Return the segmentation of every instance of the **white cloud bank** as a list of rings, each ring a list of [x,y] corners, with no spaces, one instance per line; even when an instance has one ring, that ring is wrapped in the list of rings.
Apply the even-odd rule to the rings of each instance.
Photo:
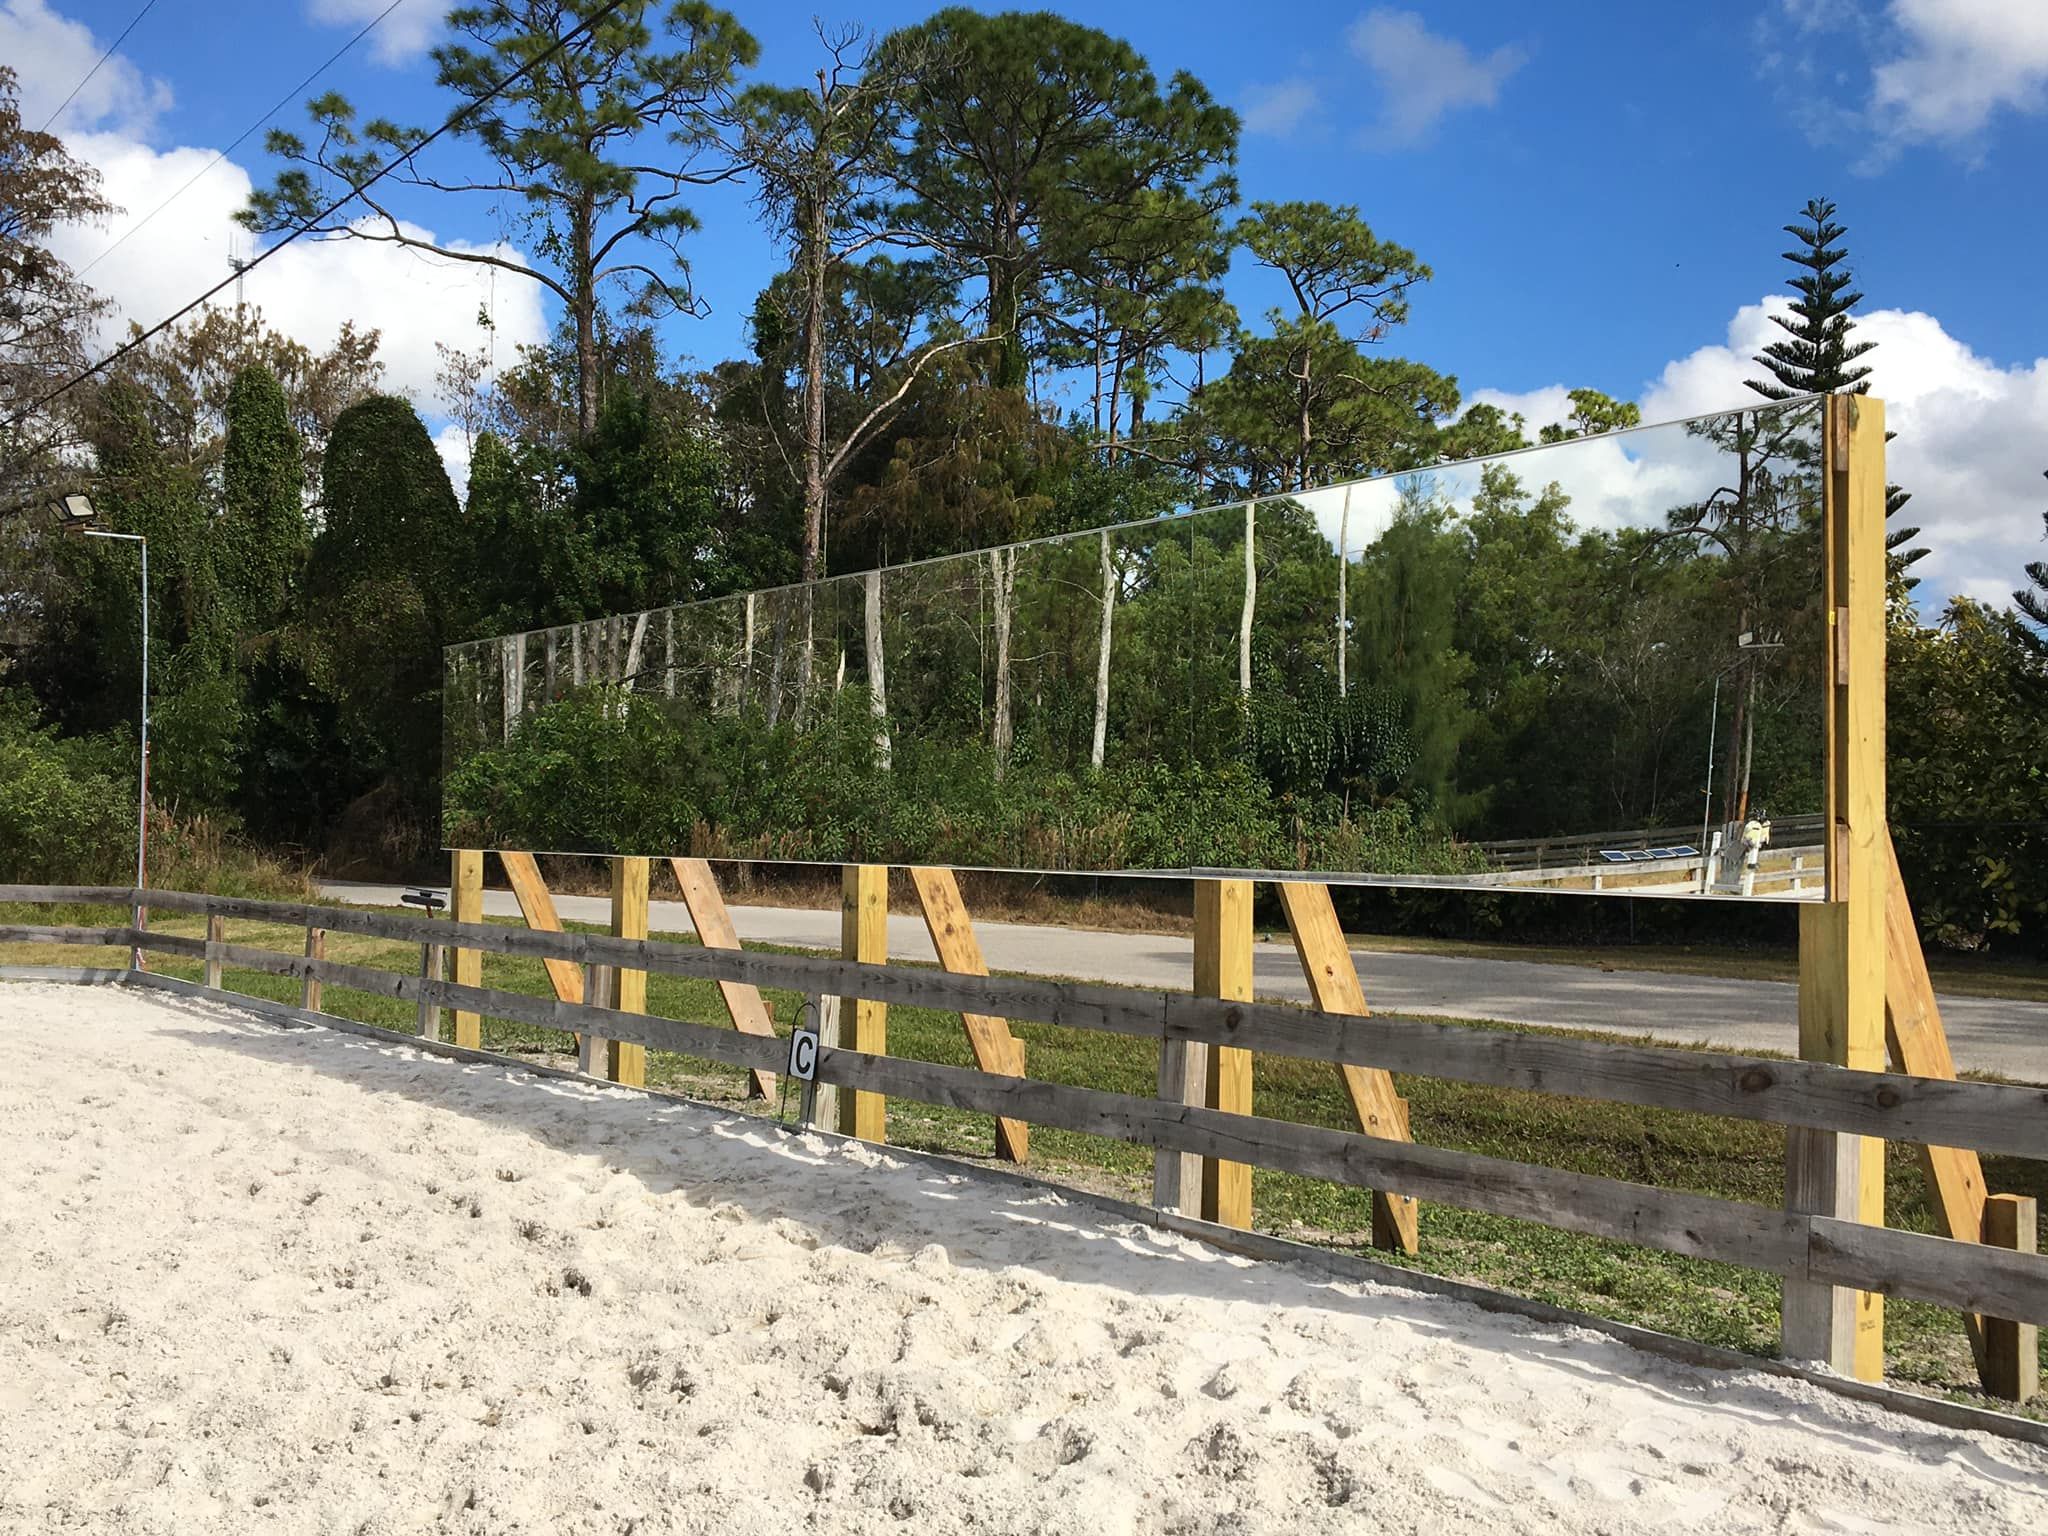
[[[1869,357],[1872,392],[1886,400],[1888,427],[1899,435],[1888,449],[1889,478],[1914,496],[1899,517],[1919,528],[1929,556],[1917,566],[1922,610],[1931,615],[1953,594],[2004,604],[2021,583],[2024,562],[2042,557],[2043,470],[2048,468],[2048,357],[2008,368],[1983,357],[1946,331],[1937,318],[1920,311],[1878,310],[1858,315],[1857,338],[1878,344]],[[1750,358],[1780,333],[1769,317],[1787,306],[1776,296],[1738,309],[1724,339],[1669,363],[1646,386],[1641,400],[1645,422],[1668,421],[1755,401],[1745,382],[1763,373]],[[1589,457],[1583,479],[1569,488],[1597,505],[1648,493],[1626,466],[1610,460],[1604,467]],[[1531,428],[1566,416],[1564,384],[1517,394],[1481,389],[1473,397],[1525,415]],[[1543,475],[1545,460],[1566,461],[1562,452],[1526,461],[1532,476]],[[1573,446],[1574,468],[1585,450]]]
[[[215,166],[126,243],[113,244],[214,158],[215,150],[194,146],[153,147],[153,123],[171,101],[169,89],[116,54],[56,125],[74,155],[101,170],[104,196],[122,210],[102,226],[74,226],[57,232],[51,244],[76,269],[94,263],[85,279],[115,304],[99,340],[109,347],[124,336],[129,321],[152,325],[228,274],[230,255],[251,255],[257,241],[231,222],[252,188],[251,172],[229,159]],[[301,241],[278,252],[246,278],[245,296],[274,328],[319,351],[332,345],[344,321],[380,331],[386,388],[409,396],[425,415],[436,416],[436,342],[473,350],[485,342],[478,309],[488,307],[495,319],[496,357],[510,362],[518,345],[544,339],[545,325],[539,285],[476,265],[356,240]],[[0,53],[21,75],[25,118],[35,124],[91,66],[103,46],[81,25],[53,13],[41,0],[8,0],[0,13]],[[473,246],[450,240],[450,249],[484,250],[524,262],[509,245]],[[432,240],[435,232],[407,224],[412,236]],[[213,302],[232,306],[232,286]]]

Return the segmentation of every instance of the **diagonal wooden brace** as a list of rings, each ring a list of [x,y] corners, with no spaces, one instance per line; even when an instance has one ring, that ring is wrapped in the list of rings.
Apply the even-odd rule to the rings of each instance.
[[[1369,1008],[1327,886],[1315,883],[1285,881],[1276,883],[1298,956],[1317,1007],[1326,1012],[1367,1017]],[[1399,1141],[1412,1141],[1407,1102],[1397,1094],[1390,1072],[1374,1068],[1340,1064],[1339,1071],[1361,1128],[1368,1135]],[[1374,1246],[1414,1255],[1419,1249],[1419,1214],[1415,1199],[1379,1190],[1373,1192]]]

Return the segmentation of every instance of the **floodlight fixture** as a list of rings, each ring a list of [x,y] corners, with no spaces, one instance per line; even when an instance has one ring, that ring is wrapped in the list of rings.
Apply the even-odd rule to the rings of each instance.
[[[67,493],[50,502],[50,510],[62,532],[87,532],[99,516],[89,497],[82,493]]]

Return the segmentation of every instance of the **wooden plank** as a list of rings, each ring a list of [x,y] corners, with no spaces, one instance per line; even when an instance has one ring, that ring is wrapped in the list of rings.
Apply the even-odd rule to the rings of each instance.
[[[842,870],[842,952],[845,960],[870,964],[884,961],[887,955],[888,867],[876,865],[845,865]],[[886,1053],[887,1003],[852,996],[843,1001],[840,1022],[842,1035],[853,1050],[874,1056]],[[872,1142],[886,1142],[886,1097],[870,1090],[858,1089],[840,1095],[839,1131]]]
[[[307,1012],[320,1012],[323,1000],[322,982],[317,974],[309,970],[302,980],[300,1007]],[[325,960],[326,930],[310,926],[306,930],[304,957],[311,961]]]
[[[1249,1001],[1252,996],[1252,882],[1245,880],[1197,880],[1195,887],[1194,992],[1198,995],[1233,1001]],[[1202,1167],[1202,1218],[1242,1230],[1251,1227],[1253,1214],[1251,1170],[1247,1163],[1209,1158]],[[1253,1053],[1238,1046],[1210,1045],[1205,1102],[1210,1109],[1249,1116],[1253,1103]]]
[[[914,866],[909,871],[924,920],[942,968],[953,974],[987,977],[988,968],[952,869]],[[1024,1043],[1014,1037],[1005,1018],[965,1009],[960,1015],[978,1066],[985,1071],[1016,1076],[1025,1074]],[[995,1132],[996,1157],[1019,1163],[1029,1160],[1028,1124],[1011,1118],[997,1117]]]
[[[621,939],[646,940],[648,932],[650,861],[647,857],[619,857],[612,860],[612,935]],[[610,1080],[629,1086],[646,1085],[646,1047],[628,1040],[613,1041],[610,1051]],[[612,1007],[623,1013],[642,1014],[646,1012],[647,970],[621,967],[616,974]]]
[[[483,922],[483,853],[478,850],[456,850],[451,853],[451,874],[448,916],[456,923],[479,924]],[[458,947],[453,952],[453,979],[459,984],[478,985],[481,981],[482,953],[474,949]],[[481,1048],[480,1021],[475,1013],[457,1010],[452,1014],[453,1044],[472,1049]]]
[[[138,891],[130,887],[39,885],[0,885],[0,902],[40,905],[104,905],[131,908],[137,904]]]
[[[737,951],[742,947],[710,862],[702,859],[675,857],[669,859],[698,940],[706,948]],[[723,1003],[735,1027],[744,1033],[772,1039],[776,1036],[772,1014],[758,988],[746,982],[720,979],[717,983]],[[775,1088],[773,1073],[757,1072],[749,1074],[749,1097],[771,1098]]]
[[[525,852],[500,852],[499,856],[528,927],[538,932],[559,933],[563,931],[562,924],[534,856]],[[583,977],[580,965],[567,958],[547,958],[544,963],[557,996],[566,1003],[583,1001]],[[551,634],[549,655],[553,655],[553,638]]]
[[[2013,1317],[2037,1324],[2048,1319],[2048,1258],[1860,1222],[1814,1217],[1809,1277],[1847,1288],[1863,1288],[1894,1296],[1924,1300],[1966,1311]]]
[[[135,930],[130,926],[89,927],[23,925],[0,925],[0,944],[48,943],[52,944],[101,947],[130,946]]]
[[[1956,1071],[1889,827],[1884,838],[1887,881],[1885,912],[1885,1000],[1887,1044],[1894,1070],[1919,1077],[1954,1080]],[[1961,1241],[1979,1241],[1984,1230],[1986,1193],[1979,1152],[1971,1147],[1922,1143],[1921,1159],[1938,1232]],[[1964,1320],[1980,1379],[1988,1383],[1989,1364],[1983,1319],[1967,1313]]]
[[[2029,1403],[2039,1390],[2039,1324],[1985,1316],[1982,1321],[1985,1353],[1984,1386],[1993,1395],[2017,1403]],[[1985,1203],[1981,1242],[1990,1247],[2032,1255],[2037,1252],[2039,1215],[2037,1198],[2009,1194],[1991,1195]]]
[[[1414,1019],[1352,1018],[1275,1004],[1222,1005],[1182,994],[1167,994],[1165,1032],[1167,1039],[1227,1040],[1262,1053],[1311,1060],[1383,1064],[1392,1072],[1772,1123],[1845,1130],[1909,1142],[1949,1139],[2009,1156],[2048,1157],[2048,1090],[2027,1086],[1931,1079],[1845,1069],[1828,1064],[1638,1045],[1620,1040],[1583,1040]]]
[[[1276,884],[1298,958],[1318,1009],[1333,1015],[1366,1016],[1370,1010],[1327,885],[1289,881]],[[1339,1062],[1337,1068],[1362,1132],[1398,1140],[1412,1140],[1407,1102],[1397,1092],[1390,1073],[1378,1068]],[[1419,1212],[1413,1198],[1376,1190],[1373,1196],[1373,1241],[1378,1248],[1413,1254],[1419,1249]]]
[[[758,986],[872,999],[941,1011],[969,1010],[1155,1040],[1234,1044],[1263,1053],[1385,1067],[1394,1072],[1774,1123],[1834,1128],[1910,1142],[1977,1147],[1987,1153],[2048,1160],[2048,1091],[2029,1086],[1940,1080],[1803,1062],[1487,1029],[1421,1020],[1347,1017],[1278,1004],[1226,1003],[1192,996],[1031,978],[954,976],[934,969],[863,965],[825,957],[716,951],[652,940],[636,944],[585,934],[553,934],[497,925],[466,927],[410,914],[170,894],[151,898],[167,909],[202,912],[215,905],[231,916],[410,942],[434,932],[491,953],[587,963],[594,958],[692,978],[738,977]],[[199,945],[152,930],[148,948],[197,955]]]
[[[1838,395],[1823,401],[1823,582],[1828,641],[1824,661],[1830,702],[1824,713],[1824,795],[1828,863],[1824,904],[1801,912],[1800,1040],[1802,1057],[1872,1072],[1885,1065],[1885,914],[1889,868],[1884,855],[1885,805],[1884,702],[1886,570],[1883,402],[1869,397]],[[1881,1295],[1787,1281],[1783,1314],[1784,1352],[1796,1359],[1815,1359],[1864,1380],[1882,1379],[1883,1315]],[[1829,1131],[1802,1130],[1788,1138],[1788,1208],[1831,1218],[1883,1223],[1883,1143]]]
[[[206,918],[203,984],[208,990],[220,990],[222,981],[222,966],[220,956],[220,946],[225,942],[224,917],[216,913]]]

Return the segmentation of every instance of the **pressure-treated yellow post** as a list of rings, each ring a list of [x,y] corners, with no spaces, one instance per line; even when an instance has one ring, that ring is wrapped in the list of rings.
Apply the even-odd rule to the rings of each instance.
[[[888,867],[873,865],[846,865],[842,877],[842,955],[846,960],[877,964],[887,960]],[[887,1004],[870,999],[843,999],[840,1011],[841,1046],[868,1054],[886,1054]],[[863,1090],[842,1089],[838,1096],[840,1132],[878,1143],[886,1140],[886,1098],[881,1094]]]
[[[649,860],[645,857],[622,857],[613,859],[612,906],[612,934],[619,938],[644,939],[648,936]],[[645,1046],[613,1039],[609,1043],[609,1074],[611,1081],[632,1086],[645,1086]],[[612,985],[613,1007],[622,1012],[641,1014],[646,1012],[647,972],[619,967]]]
[[[2039,1389],[2039,1327],[2035,1324],[1985,1317],[1983,1324],[1986,1356],[1985,1385],[1990,1394],[2017,1403],[2028,1403]],[[1984,1208],[1983,1241],[1989,1245],[2026,1253],[2037,1252],[2038,1206],[2036,1198],[2002,1193],[1988,1197]]]
[[[1823,584],[1826,643],[1825,798],[1828,861],[1825,900],[1800,910],[1799,1030],[1801,1057],[1869,1071],[1885,1070],[1885,911],[1890,874],[1885,817],[1885,614],[1886,590],[1884,407],[1875,399],[1844,394],[1823,401]],[[1783,1288],[1782,1341],[1786,1356],[1819,1361],[1864,1380],[1880,1380],[1883,1373],[1883,1297],[1788,1277]],[[1882,1225],[1884,1142],[1874,1138],[1795,1128],[1788,1136],[1787,1209]]]
[[[478,850],[457,850],[452,853],[450,896],[451,919],[458,923],[481,923],[483,918],[483,853]],[[454,949],[453,982],[458,985],[477,987],[481,984],[481,951],[459,948]],[[457,1009],[452,1012],[454,1045],[481,1049],[480,1017],[476,1012]]]
[[[1246,1001],[1252,999],[1252,882],[1245,880],[1197,880],[1195,891],[1194,993],[1201,996]],[[1206,1220],[1248,1230],[1252,1222],[1251,1168],[1247,1164],[1205,1157],[1202,1168],[1202,1215]],[[1205,1100],[1210,1108],[1249,1116],[1253,1106],[1252,1054],[1236,1047],[1210,1046]]]

